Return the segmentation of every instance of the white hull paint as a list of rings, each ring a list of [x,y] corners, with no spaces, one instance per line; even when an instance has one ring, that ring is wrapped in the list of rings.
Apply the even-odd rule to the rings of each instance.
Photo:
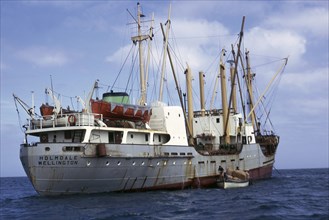
[[[193,147],[183,146],[158,146],[136,145],[106,145],[107,156],[102,157],[98,157],[94,155],[88,155],[88,152],[94,152],[89,148],[95,148],[96,144],[85,144],[41,143],[36,146],[21,145],[21,161],[36,191],[42,195],[52,195],[86,193],[96,193],[118,191],[137,191],[163,189],[177,189],[191,187],[205,187],[216,184],[216,180],[219,175],[217,170],[219,165],[233,168],[237,166],[245,170],[250,170],[259,168],[263,166],[268,166],[267,161],[272,164],[274,160],[266,157],[262,154],[258,144],[244,145],[240,155],[210,156],[204,156],[197,153]],[[72,151],[63,151],[64,148],[71,147]],[[169,153],[166,157],[163,153]],[[257,179],[257,175],[253,178]]]

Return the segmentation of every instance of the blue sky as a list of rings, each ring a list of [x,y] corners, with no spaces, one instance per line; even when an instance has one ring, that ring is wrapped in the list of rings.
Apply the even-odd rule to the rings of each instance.
[[[241,25],[242,15],[246,16],[244,46],[249,49],[253,69],[260,77],[260,81],[264,88],[267,82],[279,67],[278,62],[271,65],[261,65],[270,61],[289,56],[289,61],[281,80],[271,112],[271,117],[276,131],[281,137],[275,165],[277,169],[292,168],[305,168],[328,167],[328,49],[328,15],[329,7],[327,1],[172,1],[172,36],[177,37],[171,43],[181,61],[177,66],[180,83],[184,83],[183,68],[186,62],[191,66],[194,76],[193,86],[198,92],[198,70],[206,71],[206,87],[211,91],[212,80],[211,73],[215,74],[217,64],[212,64],[222,48],[229,50],[231,43],[235,43]],[[137,1],[1,1],[1,160],[1,176],[25,176],[19,157],[19,146],[24,136],[20,128],[12,93],[14,93],[29,104],[31,103],[31,91],[34,91],[36,107],[45,101],[44,89],[50,85],[51,74],[55,91],[61,93],[64,105],[77,104],[73,97],[78,95],[84,98],[97,78],[103,83],[103,91],[107,85],[112,85],[131,46],[130,38],[135,30],[129,24],[132,20],[126,9],[135,14]],[[144,14],[150,17],[151,13],[155,12],[155,33],[160,35],[159,22],[165,23],[168,12],[169,1],[140,1]],[[130,69],[123,69],[115,88],[125,88]],[[160,36],[152,51],[154,59],[160,56],[162,44]],[[150,79],[157,79],[156,73],[159,68],[153,60],[153,66],[150,71]],[[166,102],[176,94],[167,88]],[[157,87],[155,83],[150,83],[148,91],[155,91]],[[138,85],[129,86],[135,96]],[[21,108],[20,115],[24,123],[26,116]],[[167,83],[171,85],[173,80],[168,77]],[[156,98],[156,92],[148,96]],[[171,69],[167,66],[168,76]],[[138,81],[134,78],[130,81]]]

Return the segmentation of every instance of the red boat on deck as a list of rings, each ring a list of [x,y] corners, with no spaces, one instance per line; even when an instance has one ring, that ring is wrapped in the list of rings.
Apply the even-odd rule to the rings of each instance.
[[[146,106],[134,105],[121,103],[109,102],[101,100],[95,100],[91,99],[90,101],[92,113],[101,114],[102,114],[104,119],[117,120],[127,120],[131,121],[136,122],[142,121],[144,123],[148,122],[150,119],[151,114],[151,110],[150,107]]]
[[[50,105],[47,102],[46,104],[42,104],[40,107],[40,110],[41,116],[45,117],[44,118],[48,116],[52,116],[54,113],[54,111],[55,107]],[[66,109],[61,108],[60,111],[62,114],[77,113],[77,111],[70,110],[69,107]]]
[[[47,103],[45,105],[44,103],[40,106],[40,110],[41,116],[51,116],[53,114],[54,106],[52,106]]]

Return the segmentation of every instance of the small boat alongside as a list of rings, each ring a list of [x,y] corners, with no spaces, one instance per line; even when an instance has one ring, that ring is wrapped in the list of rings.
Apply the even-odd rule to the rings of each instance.
[[[229,169],[225,172],[224,173],[224,169],[220,166],[218,170],[220,173],[220,175],[217,181],[217,186],[220,188],[226,189],[233,188],[238,188],[245,187],[249,186],[249,176],[248,172],[239,170],[238,169],[233,171],[229,170]]]
[[[217,182],[217,186],[220,188],[226,189],[233,188],[238,188],[245,187],[249,186],[249,180],[245,180],[235,179],[231,178],[233,179],[219,180]]]

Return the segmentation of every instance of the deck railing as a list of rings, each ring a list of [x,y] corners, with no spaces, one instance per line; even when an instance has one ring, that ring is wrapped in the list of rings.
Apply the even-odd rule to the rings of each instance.
[[[28,120],[28,125],[26,126],[28,130],[31,130],[47,128],[63,127],[82,126],[93,126],[95,125],[95,121],[100,120],[102,122],[103,118],[102,114],[86,113],[71,113],[69,114],[61,114],[56,116],[52,115],[44,116],[39,118],[29,119]]]

